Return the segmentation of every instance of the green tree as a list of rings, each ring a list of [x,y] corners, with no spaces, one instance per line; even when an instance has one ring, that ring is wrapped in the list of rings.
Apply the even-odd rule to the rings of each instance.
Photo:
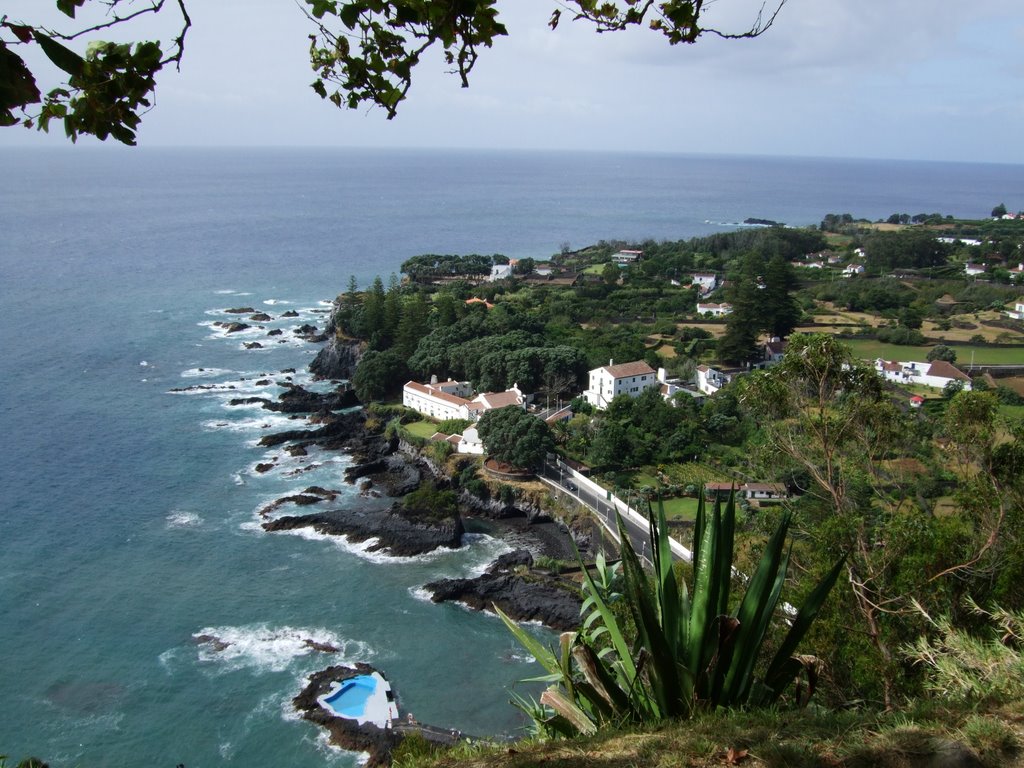
[[[939,344],[932,348],[927,354],[927,361],[944,361],[952,363],[956,362],[957,356],[956,351],[952,348],[946,345]]]
[[[622,270],[613,262],[607,262],[602,269],[601,275],[606,285],[611,286],[616,284],[622,276]]]
[[[477,428],[482,442],[490,455],[500,461],[526,469],[534,469],[542,463],[547,453],[554,451],[554,440],[548,425],[543,421],[515,406],[493,409],[485,412],[478,423]]]
[[[403,359],[408,360],[415,352],[420,340],[429,332],[430,307],[422,294],[416,293],[405,300],[401,308],[401,315],[397,328],[394,349]]]
[[[742,272],[731,293],[732,312],[727,316],[726,331],[716,347],[718,358],[729,363],[744,363],[757,358],[757,343],[759,334],[763,327],[764,318],[759,285],[759,279],[763,265],[762,259],[755,254],[750,254],[744,259]]]
[[[992,209],[991,213],[991,217],[996,218],[1000,218],[1007,214],[1007,209],[1004,203],[1000,203]]]
[[[360,359],[352,380],[353,389],[361,402],[365,404],[375,401],[384,400],[400,391],[402,386],[408,379],[408,369],[404,360],[393,350],[381,351],[369,350]]]
[[[360,330],[362,337],[370,341],[372,347],[380,349],[383,341],[386,337],[385,310],[385,292],[382,279],[378,274],[374,279],[370,289],[363,295],[362,321]]]
[[[0,18],[0,127],[21,124],[46,130],[53,119],[62,120],[67,135],[73,140],[83,133],[133,144],[141,115],[153,105],[157,74],[168,65],[180,66],[191,21],[184,0],[154,0],[140,8],[128,0],[54,0],[55,8],[78,26],[67,30],[55,30],[42,13],[35,19]],[[440,48],[446,66],[458,75],[464,88],[481,50],[508,32],[499,18],[496,0],[457,2],[453,0],[304,0],[300,7],[314,25],[309,57],[316,76],[312,89],[338,107],[380,106],[392,118],[411,85],[413,71],[430,48]],[[557,28],[563,7],[571,10],[574,18],[592,23],[601,31],[614,31],[643,25],[663,34],[670,44],[692,43],[708,33],[727,38],[757,37],[772,25],[784,0],[770,14],[758,13],[751,27],[730,33],[704,26],[702,0],[662,0],[641,4],[630,1],[567,0],[553,11],[549,26]],[[143,16],[156,15],[166,19],[165,7],[175,9],[171,44],[166,50],[156,41],[113,43],[81,40],[118,26],[121,37],[149,28]],[[35,73],[15,49],[34,44],[62,73],[44,96]],[[85,49],[82,54],[68,45]]]
[[[761,307],[764,314],[763,328],[770,336],[783,338],[789,335],[799,322],[802,312],[794,294],[797,287],[797,282],[792,266],[786,258],[780,254],[770,258],[765,269],[763,281],[764,288],[760,290]]]

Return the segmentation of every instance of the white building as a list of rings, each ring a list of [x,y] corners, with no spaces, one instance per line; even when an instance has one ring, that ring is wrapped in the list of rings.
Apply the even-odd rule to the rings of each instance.
[[[586,401],[599,410],[606,408],[616,395],[627,394],[632,397],[638,397],[643,390],[661,385],[655,371],[644,360],[615,365],[611,360],[608,365],[589,371],[589,387],[583,394]]]
[[[732,305],[728,303],[715,303],[711,302],[707,303],[697,302],[697,314],[709,314],[715,317],[722,317],[732,313]]]
[[[516,386],[501,393],[481,393],[471,400],[467,397],[473,392],[469,382],[457,382],[449,379],[447,382],[426,384],[410,381],[403,386],[403,405],[431,418],[442,421],[448,419],[466,419],[476,421],[487,410],[510,406],[525,407],[528,397]]]
[[[974,276],[987,273],[987,269],[986,265],[967,262],[964,269],[966,275],[970,276]]]
[[[509,264],[496,264],[492,266],[489,281],[495,281],[512,277],[513,273],[513,266],[510,262]]]
[[[1018,263],[1017,267],[1008,269],[1012,280],[1017,281],[1021,281],[1024,277],[1024,263]]]
[[[922,362],[912,361],[886,361],[880,358],[875,361],[875,369],[885,380],[901,384],[916,384],[941,389],[945,388],[951,381],[959,381],[963,383],[963,388],[969,391],[972,387],[970,378],[950,363],[945,361]]]
[[[1014,310],[1005,312],[1012,319],[1020,320],[1024,319],[1024,300],[1018,300],[1015,305]]]
[[[713,395],[723,387],[731,380],[730,377],[706,365],[699,365],[696,370],[696,384],[699,391],[709,395]]]
[[[696,273],[692,275],[691,284],[698,289],[701,295],[707,294],[713,291],[717,286],[717,276],[713,273]]]
[[[485,451],[476,426],[470,426],[461,434],[461,439],[456,446],[458,453],[477,455],[483,455]]]
[[[642,250],[623,249],[612,256],[613,262],[620,265],[631,264],[637,262],[642,258],[643,252]]]
[[[863,274],[865,271],[865,265],[852,263],[845,267],[842,273],[844,277],[851,277],[855,275]]]
[[[469,382],[458,382],[450,379],[446,382],[438,383],[436,379],[429,384],[408,381],[403,387],[403,405],[431,418],[439,420],[454,419],[471,419],[468,408],[469,402],[467,397],[472,391]]]

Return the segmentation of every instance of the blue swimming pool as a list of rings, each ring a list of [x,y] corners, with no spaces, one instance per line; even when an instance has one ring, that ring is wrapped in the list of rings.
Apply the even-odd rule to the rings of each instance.
[[[341,716],[354,719],[363,718],[367,703],[376,690],[378,684],[375,678],[369,675],[361,675],[349,679],[342,682],[340,688],[322,699],[323,703],[327,705],[336,713]]]

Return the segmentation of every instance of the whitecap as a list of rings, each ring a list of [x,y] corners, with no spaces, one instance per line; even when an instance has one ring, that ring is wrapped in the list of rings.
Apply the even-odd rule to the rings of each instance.
[[[290,301],[278,299],[267,299],[263,301],[264,304],[272,306],[279,305],[289,305],[293,303]]]
[[[327,628],[296,628],[288,626],[274,627],[263,623],[243,626],[204,627],[193,634],[195,640],[203,636],[217,638],[219,650],[211,643],[196,643],[196,657],[199,663],[214,668],[217,674],[246,669],[258,674],[285,671],[299,658],[322,653],[311,647],[311,643],[326,645],[339,649],[337,654],[324,654],[341,663],[363,660],[373,655],[369,646],[364,642],[342,638]]]
[[[296,421],[285,416],[271,415],[264,415],[256,418],[233,420],[209,420],[202,422],[203,428],[210,431],[224,430],[238,432],[264,431],[270,429],[296,428]]]
[[[175,510],[166,515],[167,528],[189,528],[201,526],[204,520],[198,513],[180,510]]]
[[[149,364],[146,360],[142,360],[139,364],[140,366],[145,367],[149,366]]]
[[[184,378],[205,378],[219,376],[223,376],[234,373],[233,370],[220,368],[207,368],[191,368],[181,372],[180,376]]]

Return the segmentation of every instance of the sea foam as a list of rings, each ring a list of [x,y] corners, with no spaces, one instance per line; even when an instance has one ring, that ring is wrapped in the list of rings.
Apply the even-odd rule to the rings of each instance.
[[[365,660],[373,655],[372,649],[364,642],[344,638],[325,628],[270,627],[267,623],[242,626],[205,627],[192,634],[195,640],[203,636],[213,637],[225,646],[218,650],[214,643],[204,642],[196,644],[196,658],[199,663],[212,669],[218,674],[245,669],[260,674],[285,671],[299,658],[321,653],[312,647],[312,643],[338,648],[338,653],[323,654],[339,664]]]

